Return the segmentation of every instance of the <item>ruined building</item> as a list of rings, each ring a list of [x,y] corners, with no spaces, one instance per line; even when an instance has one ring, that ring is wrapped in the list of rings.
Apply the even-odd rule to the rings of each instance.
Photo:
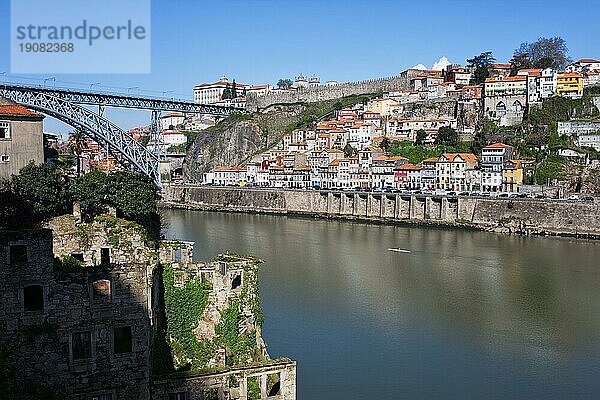
[[[0,231],[0,282],[1,288],[0,323],[0,367],[11,372],[9,380],[0,380],[0,398],[88,400],[147,399],[174,400],[212,399],[295,399],[295,362],[287,359],[270,360],[261,337],[262,318],[257,288],[258,259],[224,254],[208,262],[192,262],[193,244],[185,242],[162,242],[158,246],[147,243],[144,230],[137,224],[106,215],[97,218],[91,223],[80,223],[72,215],[53,219],[46,229]]]

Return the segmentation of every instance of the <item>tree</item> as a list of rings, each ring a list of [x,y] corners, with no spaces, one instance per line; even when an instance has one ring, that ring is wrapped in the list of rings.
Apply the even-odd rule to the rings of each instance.
[[[425,140],[426,140],[427,135],[426,133],[423,129],[419,129],[416,133],[416,136],[415,145],[423,145]]]
[[[77,176],[81,176],[81,156],[82,152],[86,147],[86,138],[82,130],[78,129],[71,133],[70,134],[69,141],[69,145],[70,149],[76,157],[76,168]]]
[[[529,58],[528,53],[522,53],[520,54],[514,54],[510,62],[511,67],[510,72],[511,76],[515,76],[520,69],[528,69],[533,67],[533,64]]]
[[[292,87],[293,83],[291,79],[279,79],[277,83],[278,88],[283,89],[288,89]]]
[[[436,144],[440,144],[444,145],[455,146],[458,142],[458,134],[456,130],[448,126],[444,126],[439,128],[436,140]]]
[[[346,144],[346,145],[343,150],[344,154],[344,157],[348,158],[353,156],[357,153],[356,149],[349,144]]]
[[[386,136],[381,142],[379,147],[385,151],[386,151],[389,149],[391,144],[389,139]]]
[[[230,85],[231,84],[227,83],[225,88],[222,94],[221,99],[223,100],[227,99],[231,99],[232,92],[231,91]]]
[[[234,99],[238,97],[237,92],[237,87],[235,79],[234,79],[232,84],[231,91],[231,98]]]
[[[154,240],[158,239],[160,232],[160,220],[157,209],[157,202],[158,196],[150,178],[143,174],[127,171],[118,171],[108,175],[108,189],[107,200],[116,207],[118,216],[138,223],[146,229],[149,239]]]
[[[563,70],[566,66],[570,64],[572,60],[568,56],[568,48],[564,39],[560,37],[554,37],[550,38],[540,37],[538,40],[532,43],[525,42],[521,44],[519,48],[514,51],[514,56],[521,55],[526,55],[531,62],[534,68],[552,68],[558,70]]]
[[[79,203],[83,220],[89,222],[96,216],[103,214],[107,211],[108,189],[109,180],[106,174],[99,170],[94,170],[77,178],[71,187],[70,192],[73,199]]]
[[[477,84],[484,83],[485,79],[489,77],[489,71],[488,67],[495,61],[495,59],[490,51],[484,52],[479,55],[467,60],[468,66],[474,69],[474,72],[471,80],[473,84]]]
[[[35,165],[33,162],[22,168],[18,175],[13,175],[11,181],[13,195],[25,202],[31,211],[31,222],[34,224],[69,212],[72,204],[68,191],[69,182],[66,176],[63,175],[59,169],[54,166],[45,164]]]
[[[481,149],[487,145],[487,136],[485,130],[481,130],[477,131],[471,144],[471,152],[475,154],[481,154]]]

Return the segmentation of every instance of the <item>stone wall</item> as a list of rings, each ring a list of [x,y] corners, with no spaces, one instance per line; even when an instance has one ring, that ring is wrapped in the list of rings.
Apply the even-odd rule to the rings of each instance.
[[[165,192],[165,200],[170,206],[197,209],[290,214],[376,221],[394,223],[398,222],[447,226],[462,226],[501,232],[510,232],[526,234],[544,234],[600,238],[600,204],[553,200],[452,197],[382,193],[343,192],[292,190],[273,190],[237,188],[188,187],[172,187]]]
[[[62,241],[59,234],[46,230],[32,232],[4,233],[0,246],[0,279],[3,296],[0,314],[0,342],[11,354],[10,359],[17,367],[21,378],[16,381],[19,387],[41,385],[51,393],[60,393],[65,399],[88,399],[94,395],[111,395],[115,398],[148,399],[150,383],[150,322],[148,310],[144,301],[148,296],[148,278],[145,260],[141,257],[134,262],[102,264],[87,263],[77,269],[54,265],[53,240],[58,251],[64,254],[78,253],[85,247],[72,238]],[[16,245],[24,245],[28,254],[22,263],[11,262],[10,254]],[[91,232],[87,237],[91,248],[99,235]],[[41,287],[41,297],[27,291],[33,287]],[[85,342],[78,353],[77,341]],[[97,242],[101,246],[107,246],[106,242]]]
[[[324,101],[353,95],[357,95],[397,90],[408,89],[410,81],[410,76],[396,76],[363,81],[351,83],[345,83],[328,86],[323,86],[304,88],[287,92],[273,92],[262,96],[248,95],[247,107],[251,111],[255,111],[260,110],[275,104],[280,104],[305,103]]]
[[[67,400],[89,400],[99,396],[104,399],[171,399],[170,395],[183,392],[186,399],[206,399],[205,394],[220,394],[221,398],[245,400],[247,396],[247,378],[255,379],[263,395],[273,394],[275,399],[295,400],[295,364],[289,360],[270,360],[261,336],[261,322],[257,316],[259,306],[256,271],[259,259],[224,254],[206,263],[193,261],[193,242],[165,241],[155,248],[146,243],[143,228],[135,223],[104,214],[90,223],[82,223],[74,216],[63,216],[50,221],[47,229],[12,231],[0,230],[0,351],[7,351],[9,364],[14,365],[19,374],[12,380],[16,399],[45,399],[54,395]],[[210,371],[188,375],[175,373],[168,365],[161,365],[161,373],[152,374],[158,364],[178,357],[173,350],[169,356],[168,344],[174,340],[164,335],[165,320],[164,283],[160,265],[167,265],[175,271],[172,287],[183,287],[186,281],[199,278],[208,282],[208,304],[192,332],[200,340],[212,340],[224,309],[239,301],[240,335],[256,335],[255,359],[245,360],[243,365],[228,366],[226,349],[217,347],[209,364]],[[177,317],[186,310],[173,309]],[[160,375],[160,383],[153,384],[153,379]],[[3,387],[0,397],[6,394]]]

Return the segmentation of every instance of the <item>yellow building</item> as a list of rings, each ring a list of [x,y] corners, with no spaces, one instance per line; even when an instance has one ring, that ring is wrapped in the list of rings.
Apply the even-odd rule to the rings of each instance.
[[[522,164],[520,160],[509,160],[504,163],[503,174],[503,192],[513,192],[517,191],[518,185],[522,185],[523,181],[523,169]]]
[[[557,95],[569,97],[574,98],[581,98],[583,94],[583,75],[579,73],[559,73],[557,76],[557,87],[556,91]]]
[[[393,109],[395,109],[400,104],[396,100],[388,98],[376,98],[369,101],[366,108],[367,110],[372,112],[379,113],[382,117],[386,117],[390,115]]]

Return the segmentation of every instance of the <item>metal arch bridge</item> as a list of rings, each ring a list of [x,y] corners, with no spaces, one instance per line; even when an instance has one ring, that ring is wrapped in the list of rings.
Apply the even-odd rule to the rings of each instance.
[[[149,176],[157,188],[162,188],[160,172],[160,155],[150,151],[113,123],[103,117],[102,112],[96,113],[79,104],[98,105],[100,110],[105,106],[138,109],[148,109],[153,111],[152,125],[156,140],[158,129],[158,112],[163,111],[173,111],[219,115],[228,115],[235,111],[241,110],[229,107],[206,105],[183,101],[120,95],[96,92],[88,92],[65,89],[45,88],[32,86],[0,83],[0,96],[4,97],[53,117],[81,131],[94,140],[101,146],[108,149],[111,154],[121,165],[138,171]]]
[[[199,104],[191,101],[172,99],[157,98],[95,91],[85,91],[76,89],[62,88],[54,88],[31,85],[27,85],[10,83],[0,83],[0,88],[4,91],[43,93],[72,103],[112,107],[138,109],[146,109],[154,111],[170,111],[186,113],[196,113],[226,116],[234,112],[245,111],[239,108],[214,105]]]

